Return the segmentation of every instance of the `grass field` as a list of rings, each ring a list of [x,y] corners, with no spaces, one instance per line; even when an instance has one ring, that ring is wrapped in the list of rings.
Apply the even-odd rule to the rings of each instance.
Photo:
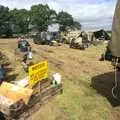
[[[48,103],[44,104],[38,112],[32,114],[30,118],[27,119],[30,120],[120,120],[120,106],[119,108],[120,102],[118,101],[113,99],[111,92],[111,89],[114,83],[114,77],[113,68],[110,63],[105,61],[101,62],[99,61],[100,55],[104,52],[105,48],[105,45],[91,46],[87,49],[84,51],[77,50],[73,49],[70,49],[67,45],[63,45],[59,47],[55,47],[36,45],[31,42],[32,48],[34,52],[34,62],[38,62],[41,60],[48,60],[49,64],[49,70],[50,74],[51,74],[55,72],[59,72],[62,76],[63,80],[62,79],[64,91],[63,94],[58,96],[52,100],[51,99]],[[13,40],[9,40],[5,39],[7,40],[0,40],[0,49],[4,54],[8,56],[11,63],[9,67],[14,69],[10,72],[10,75],[15,76],[12,78],[17,79],[19,79],[27,75],[24,71],[18,59],[18,56],[15,60],[15,56],[14,52],[16,48],[17,44],[15,39]]]

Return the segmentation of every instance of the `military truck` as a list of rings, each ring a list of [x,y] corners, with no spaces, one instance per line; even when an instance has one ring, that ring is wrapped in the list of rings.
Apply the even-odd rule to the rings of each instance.
[[[88,36],[86,32],[82,31],[80,35],[76,38],[73,38],[70,43],[70,48],[74,48],[78,49],[85,50],[85,48],[88,48],[89,44]]]
[[[32,35],[33,41],[35,44],[45,44],[46,42],[46,32],[42,32],[40,33],[36,33]]]
[[[60,34],[59,33],[55,34],[57,33],[44,32],[40,32],[42,33],[37,33],[33,35],[32,34],[33,41],[35,44],[46,45],[51,45],[55,42],[59,44],[59,42],[61,42]]]

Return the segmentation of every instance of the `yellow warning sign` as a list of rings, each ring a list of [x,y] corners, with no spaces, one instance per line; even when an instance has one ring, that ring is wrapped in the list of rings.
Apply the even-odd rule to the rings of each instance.
[[[48,78],[48,62],[46,61],[42,61],[39,63],[29,67],[29,78],[30,76],[29,82],[29,86],[32,87],[38,82],[44,79]]]

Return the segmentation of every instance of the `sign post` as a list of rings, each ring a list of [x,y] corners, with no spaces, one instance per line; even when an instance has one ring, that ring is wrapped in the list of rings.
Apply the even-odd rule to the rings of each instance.
[[[31,88],[37,83],[40,81],[44,80],[44,79],[48,78],[48,62],[46,61],[42,61],[39,63],[29,67],[29,85]]]

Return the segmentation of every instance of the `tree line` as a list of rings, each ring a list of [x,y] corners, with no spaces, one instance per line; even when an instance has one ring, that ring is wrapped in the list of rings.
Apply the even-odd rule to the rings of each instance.
[[[57,11],[50,9],[51,8],[47,5],[44,5],[40,4],[38,5],[34,5],[29,9],[31,10],[21,9],[15,9],[11,10],[7,7],[0,5],[0,36],[4,36],[8,37],[13,35],[16,34],[16,35],[21,34],[28,34],[29,32],[34,31],[39,32],[46,31],[49,24],[56,22],[60,24],[60,31],[67,31],[69,29],[81,29],[81,24],[73,19],[72,15],[69,14],[69,13],[62,11],[58,13],[55,12]]]

